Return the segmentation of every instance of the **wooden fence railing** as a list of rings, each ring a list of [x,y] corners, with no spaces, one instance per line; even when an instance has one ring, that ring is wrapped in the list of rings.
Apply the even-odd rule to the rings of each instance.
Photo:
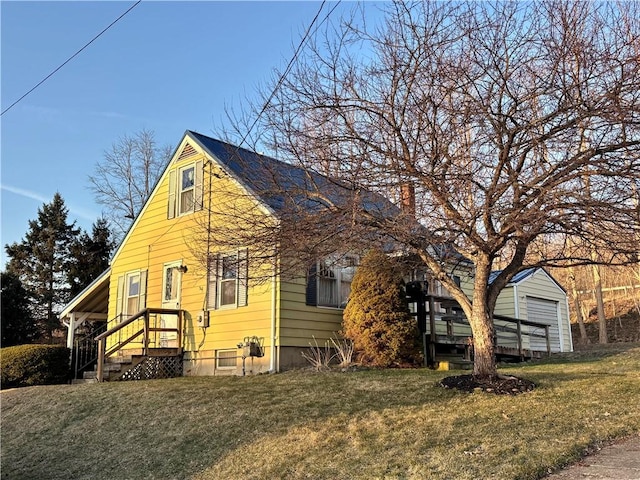
[[[147,308],[130,317],[94,338],[98,343],[97,380],[102,382],[105,360],[126,346],[135,343],[141,343],[142,355],[147,355],[150,348],[159,348],[176,345],[179,351],[182,347],[182,335],[183,311],[176,309]],[[174,335],[176,337],[171,339],[171,345],[163,345],[167,338]],[[167,326],[167,324],[172,323],[175,318],[175,326]]]
[[[531,339],[544,339],[546,354],[551,354],[551,347],[550,328],[547,324],[499,315],[494,315],[494,326],[495,332],[494,345],[499,346],[504,346],[513,342],[520,356],[524,356],[525,351],[523,339],[529,337],[529,350],[533,350]],[[469,323],[465,315],[443,315],[440,321],[431,322],[428,334],[431,342],[435,344],[462,344],[466,338],[471,338],[471,332]],[[437,326],[439,322],[443,322],[447,333],[439,334]],[[529,327],[528,331],[523,330],[523,326]]]

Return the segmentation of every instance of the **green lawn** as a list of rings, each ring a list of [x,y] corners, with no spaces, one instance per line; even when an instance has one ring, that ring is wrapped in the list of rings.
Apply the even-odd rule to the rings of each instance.
[[[438,387],[439,380],[451,373],[425,370],[398,370],[321,373],[299,372],[249,377],[202,377],[155,381],[24,388],[2,392],[1,469],[3,479],[261,479],[423,479],[533,479],[580,456],[586,448],[612,438],[640,432],[640,345],[635,343],[557,357],[546,362],[517,365],[500,371],[534,380],[538,386],[533,392],[509,398],[480,392],[469,394]]]

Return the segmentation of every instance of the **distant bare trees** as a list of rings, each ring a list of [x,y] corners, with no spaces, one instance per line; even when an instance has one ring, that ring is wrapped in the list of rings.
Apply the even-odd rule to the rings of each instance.
[[[599,342],[602,336],[607,335],[611,337],[616,335],[615,329],[611,331],[612,318],[618,318],[617,322],[619,327],[623,327],[622,316],[634,313],[640,317],[640,263],[623,266],[600,266],[600,294],[602,298],[602,313],[598,313],[598,288],[593,276],[590,266],[581,266],[554,270],[554,276],[567,288],[572,314],[580,330],[580,335],[576,340],[580,343],[587,343],[589,339],[584,324],[591,317],[607,316],[608,321],[605,325],[598,319]],[[635,338],[640,338],[640,331],[636,331]]]
[[[350,19],[328,27],[324,37],[309,45],[271,99],[258,125],[255,145],[269,145],[275,155],[307,170],[328,172],[352,192],[342,203],[322,197],[323,189],[312,189],[311,197],[300,192],[284,194],[279,236],[264,236],[284,250],[304,252],[367,247],[377,243],[416,254],[461,304],[474,332],[476,376],[496,375],[492,315],[498,294],[516,273],[530,266],[606,264],[623,264],[634,261],[638,253],[638,183],[640,179],[640,5],[633,2],[604,3],[551,1],[531,2],[448,2],[426,1],[385,3],[385,22],[372,26]],[[415,193],[415,211],[390,217],[362,199],[362,191],[376,192],[399,203],[403,184]],[[473,301],[451,280],[451,266],[463,257],[475,265]],[[501,261],[502,272],[489,284],[489,274]],[[597,259],[585,252],[600,251]],[[580,238],[580,248],[575,248],[574,238]],[[560,247],[545,250],[547,243]]]
[[[94,194],[97,202],[105,207],[104,216],[111,224],[114,236],[119,243],[150,194],[167,163],[172,153],[172,146],[157,146],[154,132],[144,129],[130,136],[125,135],[116,141],[104,154],[104,158],[95,164],[95,173],[89,177],[90,187]]]

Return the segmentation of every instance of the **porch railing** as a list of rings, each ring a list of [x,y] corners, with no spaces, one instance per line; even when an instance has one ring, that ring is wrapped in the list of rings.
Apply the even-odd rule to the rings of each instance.
[[[494,324],[496,331],[497,338],[496,345],[500,338],[500,333],[506,333],[512,337],[515,333],[518,351],[520,356],[524,356],[523,337],[526,336],[530,339],[530,350],[534,350],[531,340],[540,339],[544,339],[547,355],[551,355],[551,348],[550,327],[548,324],[508,317],[500,315],[494,315]],[[495,325],[495,320],[503,321],[503,325]],[[522,326],[530,327],[527,332],[523,331]]]
[[[97,325],[81,336],[74,339],[74,346],[72,354],[72,366],[74,370],[74,378],[77,380],[84,371],[92,369],[96,364],[98,357],[98,344],[95,338],[107,330],[107,322],[102,322]]]
[[[127,346],[133,347],[137,345],[141,350],[142,355],[148,355],[151,348],[176,348],[180,352],[182,348],[182,335],[183,311],[176,309],[148,308],[141,311],[95,337],[98,344],[97,375],[98,381],[102,381],[105,360]]]
[[[519,356],[524,357],[525,350],[534,351],[534,346],[532,341],[540,340],[540,343],[544,343],[544,350],[547,354],[551,354],[551,349],[550,326],[546,324],[537,322],[514,318],[501,315],[493,315],[495,332],[494,345],[497,347],[508,347],[512,344]],[[469,323],[467,319],[463,314],[458,315],[445,315],[440,317],[446,326],[446,334],[441,335],[437,330],[430,332],[432,341],[439,343],[450,343],[446,340],[454,340],[459,338],[471,336]],[[525,349],[523,339],[529,337],[529,348]],[[523,327],[529,327],[525,331]]]

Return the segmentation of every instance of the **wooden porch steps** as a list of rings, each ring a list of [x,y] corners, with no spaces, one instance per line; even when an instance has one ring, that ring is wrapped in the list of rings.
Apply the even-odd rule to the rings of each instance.
[[[469,370],[473,369],[473,362],[469,360],[465,360],[462,354],[436,354],[436,369],[448,371],[449,370]]]
[[[122,355],[107,357],[103,367],[102,381],[134,380],[156,378],[166,378],[176,375],[171,375],[172,369],[177,371],[179,366],[179,370],[181,375],[182,355],[179,348],[157,348],[148,350],[147,355],[138,354],[130,355]],[[85,383],[97,382],[97,364],[93,371],[87,371],[83,373],[83,380],[88,381]],[[150,363],[152,366],[145,369],[138,366],[145,363]],[[136,373],[136,369],[145,373]]]
[[[80,379],[72,379],[71,382],[72,385],[81,384],[86,384],[97,383],[97,379],[95,378],[82,378]]]
[[[117,376],[132,366],[133,361],[132,357],[117,357],[113,358],[108,358],[106,363],[103,366],[102,381],[111,381],[115,380]],[[83,379],[97,381],[97,366],[91,371],[87,371],[83,373]]]

